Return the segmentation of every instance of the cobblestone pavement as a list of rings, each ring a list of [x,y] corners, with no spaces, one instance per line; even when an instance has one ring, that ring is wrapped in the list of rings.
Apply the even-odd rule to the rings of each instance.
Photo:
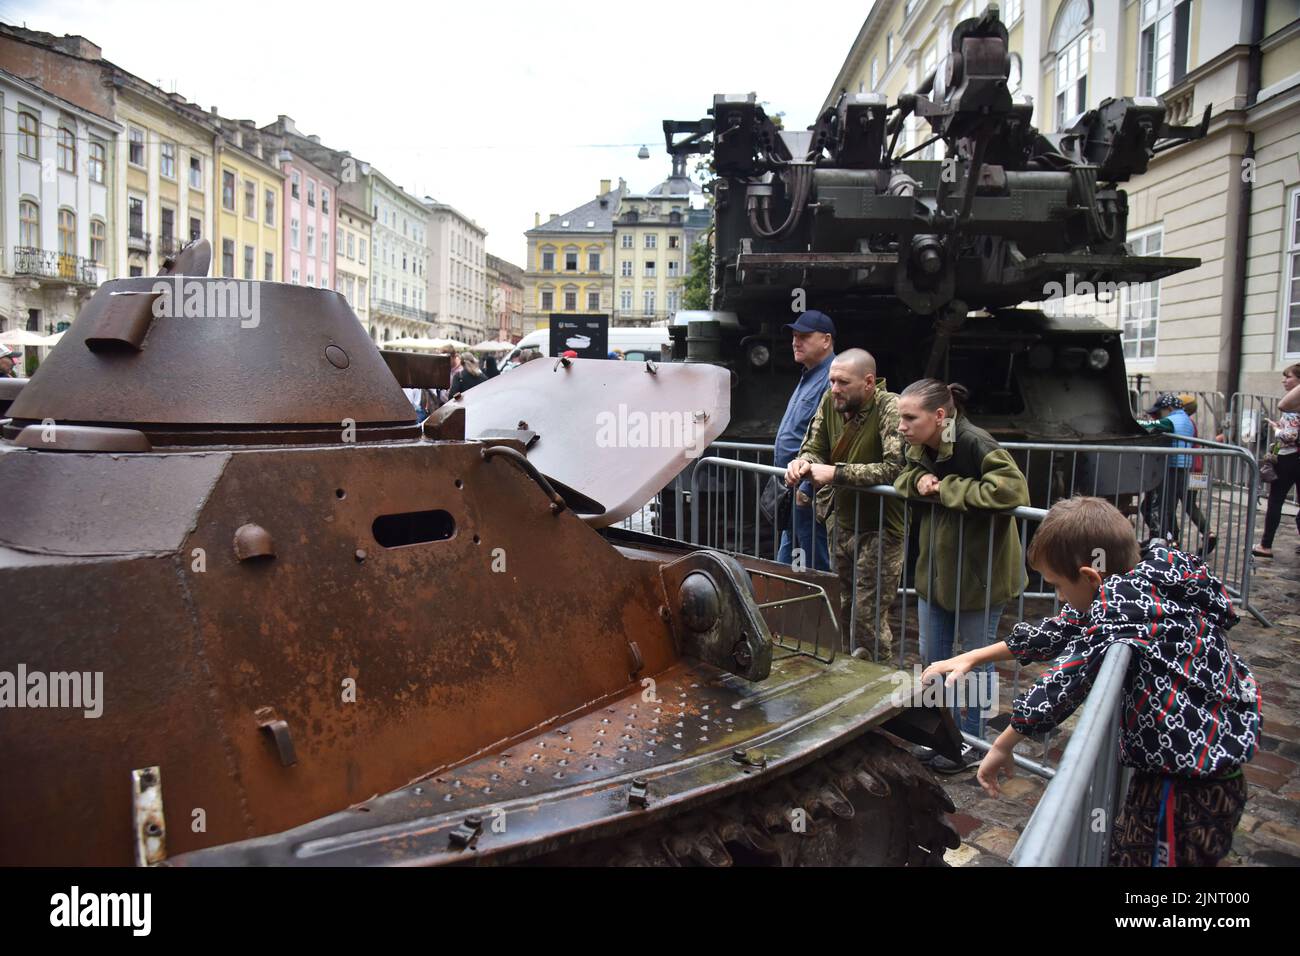
[[[1267,628],[1238,606],[1241,622],[1228,633],[1232,649],[1250,665],[1259,683],[1263,699],[1263,734],[1257,754],[1245,770],[1249,785],[1248,801],[1230,853],[1222,865],[1300,866],[1300,553],[1293,518],[1287,515],[1276,538],[1273,559],[1256,559],[1250,602],[1272,623]],[[1043,792],[1045,780],[1021,770],[1003,787],[1004,797],[990,800],[977,784],[974,769],[940,779],[957,808],[951,819],[963,839],[961,847],[947,853],[946,860],[956,866],[1006,866],[1008,857]],[[990,739],[1007,723],[1012,694],[1013,670],[1000,670],[1001,715],[991,721]],[[1047,758],[1055,764],[1078,714],[1049,743]],[[1031,758],[1041,759],[1044,747],[1032,742],[1020,748]],[[1021,669],[1021,688],[1041,671],[1042,665]]]

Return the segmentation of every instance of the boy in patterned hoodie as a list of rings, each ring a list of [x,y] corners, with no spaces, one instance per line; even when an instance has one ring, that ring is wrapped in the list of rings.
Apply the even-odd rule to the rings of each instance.
[[[1060,614],[1036,624],[1018,623],[1008,640],[930,665],[922,680],[946,673],[950,684],[973,667],[991,660],[1055,661],[1042,677],[1013,703],[1012,719],[981,763],[977,780],[992,797],[998,794],[998,777],[1013,774],[1012,749],[1029,736],[1045,733],[1065,720],[1085,697],[1110,646],[1121,641],[1134,649],[1125,684],[1120,727],[1120,760],[1136,771],[1113,832],[1110,863],[1127,866],[1211,866],[1227,854],[1247,796],[1242,768],[1254,754],[1260,727],[1260,697],[1251,671],[1229,648],[1225,632],[1238,621],[1223,587],[1200,558],[1173,550],[1155,539],[1141,555],[1130,521],[1104,499],[1079,496],[1056,503],[1043,520],[1029,547],[1027,558],[1064,603]]]

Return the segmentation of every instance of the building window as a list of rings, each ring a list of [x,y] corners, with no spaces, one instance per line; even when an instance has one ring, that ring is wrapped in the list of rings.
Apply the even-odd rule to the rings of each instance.
[[[629,278],[633,276],[633,263],[631,259],[626,259],[621,262],[621,277]]]
[[[167,179],[176,180],[176,174],[175,153],[176,147],[174,143],[166,142],[160,143],[160,175]]]
[[[290,229],[290,237],[291,249],[296,250],[300,248],[300,226],[298,218],[291,218]]]
[[[264,211],[265,225],[274,227],[276,219],[276,195],[273,189],[266,189],[264,199],[265,207]]]
[[[129,131],[129,152],[128,156],[130,164],[141,167],[145,166],[145,143],[143,131],[132,127]]]
[[[93,218],[90,223],[90,257],[93,262],[100,264],[106,264],[106,227],[103,221]]]
[[[1058,130],[1065,128],[1068,122],[1084,111],[1087,101],[1087,74],[1089,62],[1089,35],[1086,28],[1089,6],[1087,0],[1069,0],[1058,17],[1053,39],[1053,48],[1056,52],[1056,126]]]
[[[577,307],[577,291],[566,290],[564,293],[564,311],[576,311]]]
[[[39,160],[39,121],[34,113],[27,111],[20,111],[18,115],[18,143],[19,155],[34,160]]]
[[[592,312],[599,312],[600,308],[600,293],[598,292],[588,292],[587,297],[587,311]]]
[[[1283,352],[1286,357],[1293,358],[1300,354],[1300,188],[1291,191],[1287,209],[1289,214],[1286,219],[1286,243],[1287,281],[1285,285],[1284,332]]]
[[[624,311],[631,311],[632,307],[633,294],[631,290],[622,290],[620,294],[620,309]]]
[[[202,234],[202,220],[197,217],[190,217],[189,224],[189,240],[192,241],[198,240]]]
[[[291,172],[291,197],[294,199],[300,199],[300,175],[298,171],[295,170]]]
[[[144,202],[141,198],[132,196],[128,198],[128,232],[131,237],[142,238],[144,234],[143,226],[144,222]]]
[[[599,272],[600,270],[601,255],[597,252],[588,253],[588,272]]]
[[[886,37],[885,52],[885,59],[887,67],[893,60],[893,35],[891,31]]]
[[[565,271],[572,272],[576,272],[578,269],[578,252],[565,252]]]
[[[58,251],[61,256],[76,256],[76,232],[75,213],[67,209],[60,209],[57,216],[58,236]]]
[[[203,187],[202,166],[202,161],[201,157],[191,155],[189,161],[189,186],[193,189],[202,191]]]
[[[300,273],[298,269],[294,268],[291,273],[291,280],[292,284],[299,285],[300,283]]]
[[[244,279],[252,281],[255,277],[254,273],[255,265],[255,250],[253,246],[244,245]]]
[[[73,131],[61,126],[57,132],[57,156],[58,168],[62,171],[76,173],[76,139]]]
[[[1023,12],[1023,0],[1004,0],[1004,13],[1002,17],[1003,22],[1009,30],[1020,18]]]
[[[175,235],[175,210],[167,207],[160,207],[160,243],[170,241]]]
[[[1120,296],[1123,350],[1127,360],[1147,360],[1156,358],[1157,337],[1159,314],[1159,281],[1138,283],[1124,287]],[[1162,254],[1163,228],[1158,226],[1152,229],[1130,234],[1128,238],[1134,254],[1140,256],[1158,256]]]
[[[652,278],[656,276],[655,266],[655,260],[647,260],[644,264],[644,277]]]
[[[549,290],[545,290],[540,293],[540,305],[541,311],[548,312],[553,311],[553,292]]]
[[[235,208],[236,177],[234,172],[230,170],[223,170],[222,175],[222,207],[233,212]]]
[[[364,264],[366,261],[366,252],[367,242],[364,238],[360,238],[358,244],[358,262]]]
[[[306,228],[306,253],[309,255],[315,255],[315,229],[314,225],[309,223]]]
[[[543,251],[541,255],[541,270],[547,272],[554,271],[554,251]]]
[[[354,259],[354,234],[348,231],[346,238],[346,256],[350,259]]]
[[[648,250],[656,249],[657,244],[657,235],[652,233],[647,233],[644,238],[644,248]]]
[[[233,239],[223,239],[222,244],[222,276],[228,278],[233,278],[235,269],[235,243]]]
[[[878,83],[878,59],[873,56],[870,66],[870,86],[873,93]]]
[[[315,181],[311,179],[308,179],[307,184],[307,205],[312,208],[315,208],[316,202],[316,196]]]
[[[328,228],[321,229],[321,249],[320,254],[322,259],[327,259],[330,251],[330,236]]]
[[[322,186],[321,195],[321,211],[323,215],[329,215],[330,211],[330,190]]]
[[[679,260],[668,260],[667,265],[667,274],[669,278],[673,278],[679,276],[679,268],[680,264]]]
[[[103,184],[105,173],[106,147],[102,142],[91,141],[89,149],[89,176],[92,182]]]
[[[264,281],[274,281],[274,255],[271,251],[264,253]]]
[[[1139,96],[1160,96],[1182,81],[1187,72],[1191,2],[1187,0],[1143,0],[1141,7],[1141,37],[1139,45]]]
[[[645,315],[653,315],[655,310],[655,292],[652,290],[646,290],[644,293],[644,306],[643,311]]]
[[[316,286],[314,271],[310,268],[308,268],[306,276],[306,284],[311,287]]]
[[[633,248],[633,235],[630,233],[623,233],[621,237],[621,247],[624,249],[629,249]]]
[[[676,235],[670,235],[668,238],[668,249],[673,250],[680,248],[680,237]]]
[[[256,220],[256,186],[255,182],[246,180],[244,184],[244,216],[249,219]]]
[[[676,291],[671,291],[667,293],[666,302],[667,311],[672,312],[677,311],[679,293]]]

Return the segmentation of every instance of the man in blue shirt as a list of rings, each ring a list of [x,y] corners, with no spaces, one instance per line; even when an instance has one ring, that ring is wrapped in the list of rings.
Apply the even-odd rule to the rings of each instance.
[[[784,469],[798,455],[810,422],[828,385],[829,368],[834,357],[834,326],[830,317],[819,311],[806,311],[784,329],[791,330],[794,359],[804,370],[787,406],[776,436],[774,448],[774,465]],[[813,490],[810,482],[805,481],[795,489],[793,535],[789,527],[782,531],[777,560],[783,563],[791,563],[796,547],[800,550],[803,568],[831,569],[825,528],[816,520],[812,500]],[[778,517],[779,524],[789,524],[789,512]]]
[[[1142,505],[1142,513],[1148,528],[1153,536],[1177,542],[1179,538],[1177,512],[1180,505],[1185,509],[1188,490],[1188,476],[1192,463],[1190,454],[1167,455],[1163,484],[1149,493]],[[1147,431],[1187,437],[1193,436],[1195,431],[1193,423],[1185,411],[1181,398],[1171,393],[1162,393],[1148,412],[1154,419],[1138,421]],[[1190,443],[1175,440],[1173,446],[1179,448],[1189,447]]]

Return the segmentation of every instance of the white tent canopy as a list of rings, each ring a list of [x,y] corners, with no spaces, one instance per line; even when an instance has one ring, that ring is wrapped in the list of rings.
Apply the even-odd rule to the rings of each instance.
[[[39,346],[51,346],[57,342],[57,338],[44,336],[34,332],[19,329],[0,332],[0,344],[12,347]]]
[[[481,352],[488,352],[507,351],[514,348],[514,344],[506,341],[494,340],[488,340],[477,344],[472,347],[472,351]]]

